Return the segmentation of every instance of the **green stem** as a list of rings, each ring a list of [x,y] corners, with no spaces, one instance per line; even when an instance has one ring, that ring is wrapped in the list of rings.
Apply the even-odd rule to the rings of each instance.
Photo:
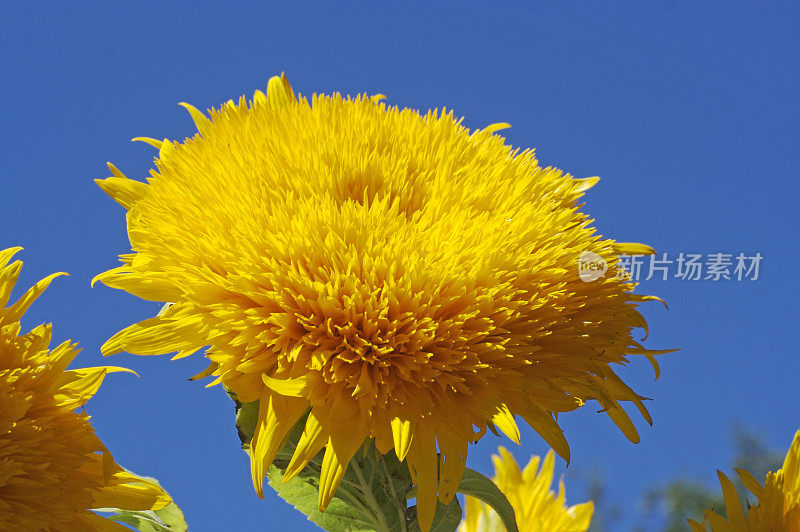
[[[355,496],[342,486],[337,490],[336,496],[339,497],[347,502],[352,506],[356,508],[364,515],[369,515],[374,513],[366,506]],[[379,523],[375,522],[376,528]],[[357,491],[361,491],[360,489]]]
[[[364,505],[361,500],[346,488],[349,487],[358,492],[364,491],[361,484],[357,484],[351,481],[346,478],[342,478],[339,489],[337,491],[336,496],[342,499],[346,499],[349,504],[355,507],[365,515],[369,515],[373,513],[370,508]],[[314,471],[319,478],[321,469],[322,468],[316,467],[315,463],[311,462],[306,466],[306,468]],[[356,469],[355,465],[351,462],[351,466]]]
[[[379,505],[372,492],[372,481],[368,482],[365,478],[360,464],[358,460],[352,460],[350,464],[358,478],[362,487],[361,490],[365,498],[367,503],[371,508],[378,521],[378,532],[391,532],[388,524]]]
[[[368,457],[375,467],[378,462],[383,472],[383,487],[394,503],[397,509],[401,526],[401,532],[407,532],[405,508],[407,507],[406,501],[401,499],[398,495],[394,487],[394,483],[389,472],[385,462],[377,453],[379,452],[375,448],[375,455],[368,453]]]

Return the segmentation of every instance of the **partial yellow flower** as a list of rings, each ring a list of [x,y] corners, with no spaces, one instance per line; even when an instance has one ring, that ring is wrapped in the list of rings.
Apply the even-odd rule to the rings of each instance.
[[[559,491],[557,496],[551,489],[554,469],[554,454],[552,450],[548,452],[539,470],[540,457],[534,455],[522,472],[512,454],[501,446],[498,454],[492,457],[495,468],[494,482],[508,499],[513,508],[520,532],[583,532],[588,529],[594,509],[592,501],[568,507],[566,503],[563,479],[559,480]],[[465,516],[459,528],[459,532],[504,532],[506,529],[499,516],[490,506],[471,496],[466,496]]]
[[[171,502],[169,496],[155,483],[132,474],[119,466],[95,433],[85,411],[75,412],[96,392],[107,372],[128,371],[114,366],[65,370],[79,351],[69,340],[50,351],[51,325],[40,325],[27,333],[21,334],[20,319],[31,304],[59,273],[46,277],[31,288],[13,305],[6,307],[22,266],[21,261],[9,262],[20,247],[0,251],[0,530],[40,531],[129,530],[92,512],[93,508],[118,508],[130,510],[158,510]]]
[[[702,524],[690,519],[689,523],[693,532],[703,532],[707,530],[714,532],[800,532],[800,430],[797,430],[782,467],[778,471],[767,473],[763,486],[748,470],[735,469],[744,486],[757,498],[753,505],[748,500],[748,509],[746,514],[742,511],[737,491],[730,479],[719,470],[718,475],[723,492],[727,516],[727,520],[713,510],[706,510],[705,515],[706,521]]]
[[[562,457],[569,458],[568,445],[554,417],[594,398],[630,440],[639,441],[635,427],[618,401],[631,401],[650,423],[643,399],[614,374],[610,364],[625,364],[625,354],[655,355],[632,339],[631,328],[647,326],[635,305],[652,297],[631,294],[634,284],[616,276],[619,253],[652,253],[647,245],[618,243],[598,236],[580,209],[580,197],[598,178],[575,179],[557,169],[539,167],[532,151],[514,150],[495,132],[509,126],[500,123],[470,133],[451,112],[419,112],[385,105],[381,96],[345,98],[338,94],[296,98],[285,76],[271,78],[266,95],[258,90],[251,101],[229,102],[207,116],[185,103],[200,132],[184,142],[140,138],[159,149],[156,165],[146,183],[129,179],[110,164],[114,176],[97,183],[128,211],[127,224],[133,253],[121,255],[122,265],[95,278],[146,300],[176,303],[159,315],[121,330],[103,346],[103,353],[163,354],[176,351],[179,359],[207,346],[214,383],[225,383],[243,403],[260,399],[260,419],[251,447],[253,482],[261,497],[263,477],[290,428],[310,409],[304,431],[287,474],[289,479],[325,447],[319,505],[323,510],[334,494],[350,459],[366,438],[374,438],[378,450],[407,460],[417,489],[418,515],[423,530],[431,525],[438,497],[444,504],[452,500],[463,473],[468,444],[492,427],[519,441],[516,415],[528,422]],[[584,283],[578,275],[577,260],[588,249],[609,266],[606,277]],[[438,474],[437,448],[444,457]]]

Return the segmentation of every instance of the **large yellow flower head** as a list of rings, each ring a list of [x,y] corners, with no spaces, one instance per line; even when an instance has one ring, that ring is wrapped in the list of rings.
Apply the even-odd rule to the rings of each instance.
[[[266,91],[210,111],[210,118],[185,103],[200,132],[182,142],[141,139],[160,149],[147,183],[129,179],[110,164],[114,176],[98,183],[126,209],[132,253],[121,255],[123,265],[99,275],[97,280],[148,300],[175,303],[159,315],[120,331],[103,346],[104,353],[160,354],[177,351],[180,358],[209,345],[210,371],[244,402],[260,399],[260,420],[251,447],[254,486],[261,495],[264,474],[291,426],[311,409],[287,477],[296,473],[325,446],[319,507],[329,503],[350,459],[365,439],[371,436],[382,453],[393,450],[408,463],[416,488],[421,525],[432,521],[436,498],[451,501],[463,473],[468,443],[479,439],[489,425],[518,442],[517,415],[539,432],[561,456],[568,457],[567,444],[553,413],[572,410],[593,398],[632,441],[639,437],[619,401],[632,401],[649,421],[643,402],[610,368],[632,354],[653,355],[632,339],[631,329],[646,325],[635,304],[648,298],[631,294],[633,284],[615,276],[618,253],[651,253],[649,246],[616,243],[596,235],[578,201],[597,178],[576,179],[556,169],[539,167],[532,151],[512,150],[496,132],[504,123],[471,132],[450,112],[401,110],[381,103],[382,96],[345,98],[338,94],[297,98],[284,76],[271,78]],[[578,275],[577,259],[589,249],[610,265],[607,277],[584,283]],[[437,476],[437,447],[443,458]]]
[[[563,480],[559,480],[559,491],[557,496],[551,489],[554,469],[554,454],[552,450],[548,452],[539,470],[540,458],[534,455],[522,472],[510,452],[500,446],[500,455],[493,456],[496,474],[493,480],[508,499],[513,508],[520,532],[583,532],[588,529],[594,509],[592,501],[568,507],[565,500],[565,490]],[[466,501],[465,517],[458,532],[504,532],[506,529],[497,513],[488,505],[473,497],[467,496]]]
[[[797,430],[782,467],[778,471],[767,474],[763,485],[746,470],[736,469],[737,473],[745,487],[757,498],[755,504],[748,503],[748,509],[746,513],[741,508],[737,491],[730,479],[723,473],[718,470],[718,475],[723,492],[727,515],[727,519],[710,509],[705,512],[706,522],[702,524],[689,519],[689,524],[694,532],[703,532],[709,529],[713,532],[800,532],[800,430]]]
[[[19,320],[30,305],[59,273],[46,277],[29,290],[13,305],[5,308],[22,266],[20,261],[8,263],[19,247],[0,251],[0,530],[51,531],[102,530],[130,530],[89,511],[94,508],[117,508],[129,510],[157,510],[170,503],[170,498],[155,482],[135,476],[117,465],[109,452],[96,435],[85,412],[76,412],[98,389],[105,375],[123,368],[101,367],[64,370],[78,352],[76,345],[68,341],[49,351],[51,325],[41,325],[22,335]]]

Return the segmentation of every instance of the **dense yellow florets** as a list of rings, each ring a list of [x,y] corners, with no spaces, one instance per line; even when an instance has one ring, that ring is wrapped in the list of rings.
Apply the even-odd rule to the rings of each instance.
[[[75,345],[67,341],[50,351],[51,325],[41,325],[22,335],[19,320],[30,305],[58,274],[51,275],[38,283],[11,306],[5,308],[22,266],[20,261],[7,264],[19,247],[0,251],[0,530],[42,531],[129,530],[89,511],[93,508],[118,508],[132,510],[158,509],[169,504],[170,498],[157,484],[129,473],[115,463],[110,453],[96,435],[85,412],[76,412],[98,389],[106,373],[123,369],[112,367],[101,367],[65,370],[78,352]]]
[[[262,412],[252,447],[253,477],[259,494],[265,472],[289,428],[310,408],[308,420],[288,476],[299,471],[322,447],[327,448],[319,506],[326,507],[351,457],[366,437],[373,437],[379,450],[407,458],[418,492],[420,523],[431,522],[437,496],[446,503],[453,497],[463,471],[468,445],[492,425],[518,441],[517,415],[530,424],[565,458],[569,448],[553,416],[595,398],[632,441],[639,436],[618,401],[633,401],[649,422],[642,399],[615,375],[609,364],[625,363],[625,354],[653,355],[631,339],[631,328],[646,326],[635,306],[647,297],[631,295],[633,284],[615,276],[618,252],[652,252],[647,246],[617,243],[597,236],[579,207],[581,194],[597,179],[575,179],[557,169],[539,167],[532,151],[514,151],[494,132],[507,126],[501,123],[471,133],[450,112],[418,112],[384,105],[379,97],[344,98],[337,94],[296,99],[285,77],[270,80],[267,95],[257,91],[252,101],[230,102],[206,116],[187,104],[200,133],[184,142],[145,140],[160,149],[148,183],[129,180],[112,166],[114,176],[98,183],[127,210],[128,233],[134,253],[120,256],[124,264],[97,277],[104,283],[149,300],[176,303],[160,315],[125,329],[106,342],[103,352],[151,355],[178,351],[180,357],[209,345],[210,372],[246,402],[260,399]],[[577,258],[589,249],[610,264],[609,276],[586,283],[578,277]],[[437,476],[437,447],[445,459]]]

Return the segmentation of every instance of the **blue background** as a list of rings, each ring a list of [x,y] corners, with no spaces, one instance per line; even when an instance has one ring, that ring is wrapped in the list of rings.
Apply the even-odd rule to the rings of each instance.
[[[233,427],[233,407],[220,387],[209,389],[185,379],[206,367],[200,355],[170,363],[168,357],[98,356],[100,344],[123,326],[153,315],[160,306],[105,287],[88,288],[90,278],[116,264],[116,255],[129,249],[122,210],[91,181],[109,175],[104,163],[110,160],[133,179],[146,176],[155,151],[130,137],[185,138],[196,130],[178,100],[206,108],[265,87],[268,77],[284,70],[299,92],[385,93],[392,104],[420,109],[448,106],[472,128],[506,120],[514,126],[504,133],[514,146],[535,147],[542,165],[555,165],[579,177],[601,175],[603,181],[587,195],[587,207],[601,233],[623,241],[647,242],[663,253],[760,252],[764,257],[758,281],[646,281],[638,291],[663,296],[671,310],[653,302],[643,308],[651,328],[649,348],[681,347],[681,351],[661,358],[663,376],[655,383],[647,361],[638,360],[620,372],[637,391],[653,399],[654,427],[638,422],[643,442],[633,446],[594,405],[561,417],[574,457],[566,473],[568,502],[581,502],[586,472],[602,471],[613,499],[627,507],[622,529],[638,518],[636,502],[642,488],[686,472],[716,484],[715,469],[731,470],[730,426],[738,421],[766,434],[768,444],[785,450],[798,426],[797,292],[800,267],[796,231],[799,123],[798,74],[800,8],[797,3],[607,2],[603,4],[568,2],[533,7],[525,3],[355,3],[252,4],[57,2],[28,5],[5,2],[0,20],[0,136],[0,247],[24,245],[22,287],[57,269],[68,271],[29,312],[25,325],[53,321],[56,339],[77,338],[84,348],[75,365],[117,364],[133,368],[142,376],[112,374],[88,408],[98,432],[123,466],[161,480],[186,513],[191,530],[314,529],[274,494],[259,502],[251,487],[248,464]],[[501,442],[521,460],[548,449],[532,430],[524,429],[522,448],[490,435],[471,451],[468,465],[490,474],[489,456]]]

